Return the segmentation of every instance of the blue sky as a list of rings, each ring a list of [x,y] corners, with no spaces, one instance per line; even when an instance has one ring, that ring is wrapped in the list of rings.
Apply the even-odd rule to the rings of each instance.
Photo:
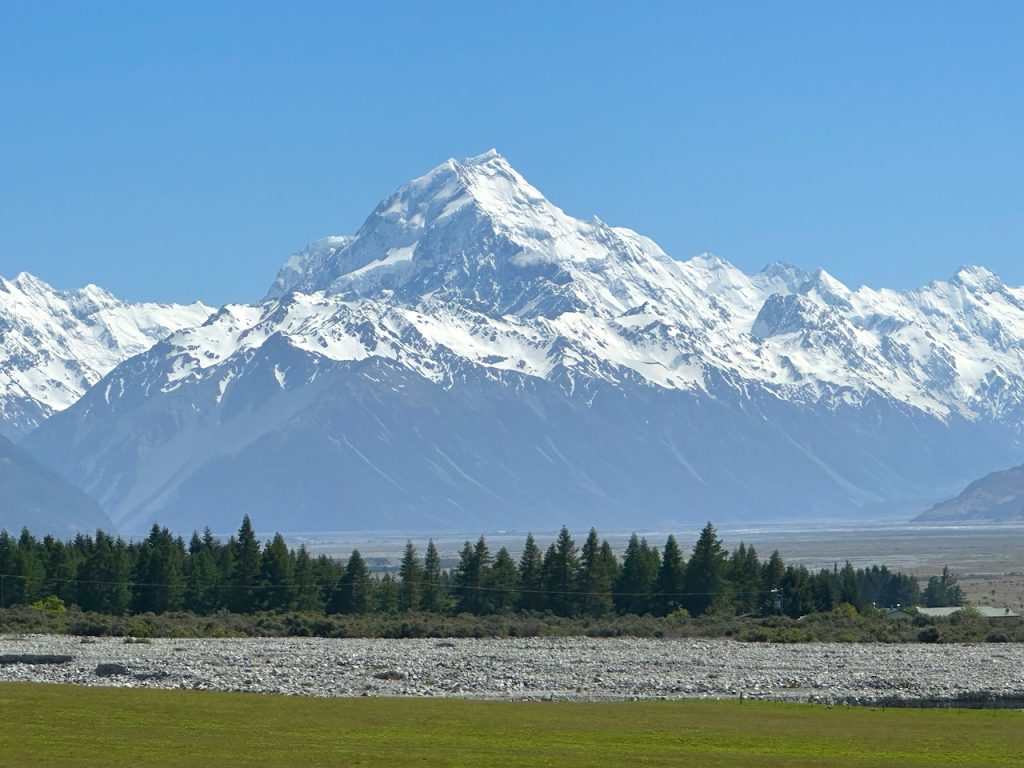
[[[775,259],[828,270],[846,283],[910,287],[951,275],[961,263],[986,264],[1013,284],[1024,284],[1024,3],[569,2],[512,2],[497,10],[482,3],[257,3],[4,3],[0,13],[0,275],[31,271],[61,288],[96,282],[129,299],[247,301],[261,297],[287,255],[320,235],[353,233],[379,200],[399,184],[446,160],[497,147],[531,182],[569,213],[637,229],[680,259],[708,249],[750,272]]]

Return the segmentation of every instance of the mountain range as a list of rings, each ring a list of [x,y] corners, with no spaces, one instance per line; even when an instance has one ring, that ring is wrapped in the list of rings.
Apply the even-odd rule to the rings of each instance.
[[[752,276],[709,254],[678,262],[636,231],[570,216],[554,205],[493,151],[459,162],[452,159],[400,188],[378,205],[355,234],[317,240],[288,259],[261,302],[219,308],[123,304],[95,287],[63,295],[25,275],[0,286],[3,429],[38,459],[92,495],[121,530],[142,531],[155,519],[176,528],[233,526],[246,511],[268,526],[294,530],[482,530],[592,524],[625,529],[716,519],[810,518],[916,513],[985,472],[1024,460],[1024,289],[1007,286],[984,267],[964,267],[951,278],[909,291],[847,287],[822,270],[809,273],[779,262]],[[47,307],[51,316],[8,307]]]
[[[189,306],[146,303],[133,304],[119,300],[103,289],[92,284],[73,292],[57,290],[31,274],[21,273],[11,280],[0,278],[0,433],[16,440],[36,428],[53,414],[70,406],[103,376],[124,360],[145,351],[172,331],[202,323],[213,310],[197,302]]]

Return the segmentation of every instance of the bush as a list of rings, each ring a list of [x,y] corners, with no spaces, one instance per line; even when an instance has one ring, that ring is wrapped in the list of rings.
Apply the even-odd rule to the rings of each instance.
[[[67,609],[62,599],[54,595],[50,595],[33,603],[31,607],[36,610],[47,611],[63,615],[67,613]]]
[[[940,637],[938,629],[933,625],[924,628],[918,632],[917,637],[918,641],[924,643],[935,643],[939,641]]]

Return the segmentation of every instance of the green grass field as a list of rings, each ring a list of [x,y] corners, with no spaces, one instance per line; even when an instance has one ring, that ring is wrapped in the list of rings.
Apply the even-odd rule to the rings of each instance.
[[[921,710],[878,710],[746,702],[518,703],[369,698],[328,700],[260,695],[92,688],[27,684],[0,684],[0,766],[486,766],[730,766],[1020,766],[1024,752],[1024,713],[1012,711]]]

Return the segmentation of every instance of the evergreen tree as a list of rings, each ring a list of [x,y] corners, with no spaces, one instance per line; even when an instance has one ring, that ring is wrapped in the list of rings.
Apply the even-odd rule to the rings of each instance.
[[[709,521],[702,530],[686,568],[684,605],[691,615],[697,616],[706,613],[717,598],[725,594],[727,590],[725,577],[726,563],[726,553],[713,525]]]
[[[732,595],[733,606],[736,613],[741,614],[748,614],[758,611],[763,597],[761,588],[762,578],[762,568],[757,556],[754,546],[747,547],[742,541],[728,561],[727,573]]]
[[[441,561],[437,548],[432,539],[428,542],[424,565],[420,607],[426,611],[439,613],[447,610],[447,600],[444,587]]]
[[[839,602],[853,606],[859,612],[865,608],[865,604],[862,599],[860,591],[859,582],[855,570],[848,560],[839,575]]]
[[[421,598],[421,586],[423,578],[423,570],[419,562],[415,547],[411,541],[407,541],[399,571],[400,587],[399,607],[401,611],[408,611],[415,610],[420,606]]]
[[[182,609],[185,585],[184,572],[184,549],[167,528],[154,523],[149,535],[139,548],[134,570],[134,591],[132,605],[135,612],[152,612],[157,614]]]
[[[781,581],[780,594],[783,613],[793,618],[799,618],[814,612],[813,578],[807,569],[803,566],[796,567],[788,566]]]
[[[386,573],[376,581],[371,578],[369,583],[371,603],[378,612],[391,614],[400,611],[401,585],[392,574]]]
[[[294,578],[295,588],[292,609],[302,612],[316,612],[322,610],[324,606],[321,597],[321,591],[316,579],[316,574],[313,561],[304,543],[299,547],[294,559]]]
[[[773,550],[769,560],[762,565],[760,585],[761,593],[759,603],[759,609],[762,614],[776,613],[777,604],[783,597],[782,588],[786,567],[778,550]]]
[[[685,590],[685,568],[682,553],[673,534],[668,536],[662,555],[661,565],[656,584],[656,591],[658,595],[658,615],[665,616],[683,607],[683,594]]]
[[[13,591],[14,577],[16,573],[15,560],[16,544],[6,529],[1,529],[0,534],[0,610],[13,604]]]
[[[249,516],[245,515],[231,550],[233,554],[229,596],[229,606],[235,613],[252,613],[258,608],[260,595],[260,578],[261,558],[260,543],[256,537]]]
[[[68,545],[52,536],[46,536],[42,544],[42,555],[46,577],[43,589],[44,595],[54,595],[58,597],[66,604],[70,604],[74,602],[77,596],[77,586],[75,582],[79,566],[84,558],[73,546]]]
[[[811,592],[813,603],[813,610],[820,612],[830,612],[839,604],[838,576],[838,568],[831,570],[823,569],[811,579]]]
[[[190,554],[186,563],[185,572],[186,591],[185,609],[201,615],[206,615],[216,610],[220,602],[219,588],[220,584],[220,575],[214,550],[196,535],[194,535],[189,548]]]
[[[89,552],[79,569],[78,580],[78,604],[84,610],[117,615],[121,615],[128,609],[131,597],[131,592],[129,575],[131,566],[126,545],[122,539],[113,539],[99,529],[89,547]]]
[[[655,608],[657,600],[656,584],[660,567],[660,558],[656,550],[650,547],[645,538],[640,538],[634,533],[630,538],[623,556],[622,568],[616,590],[615,601],[616,609],[621,613],[639,615],[651,613]]]
[[[579,588],[580,596],[579,611],[588,616],[599,617],[610,613],[613,609],[612,593],[617,575],[617,563],[608,541],[599,542],[596,530],[591,527],[588,537],[581,550]]]
[[[519,606],[521,610],[542,610],[544,606],[543,581],[543,559],[532,533],[528,533],[518,565],[520,594],[519,599]]]
[[[910,606],[919,604],[921,600],[920,586],[915,578],[899,573],[890,572],[887,567],[875,565],[864,571],[858,570],[858,578],[862,598],[865,602],[880,607],[892,608],[899,606]]]
[[[43,597],[42,591],[46,573],[39,545],[27,528],[23,528],[22,532],[17,544],[14,561],[16,578],[12,580],[13,584],[11,599],[13,603],[29,604]]]
[[[263,605],[270,610],[281,610],[291,607],[295,590],[294,557],[281,534],[277,532],[272,540],[266,544],[261,558],[260,581],[265,585]]]
[[[456,611],[460,613],[470,613],[481,615],[490,612],[490,596],[487,592],[487,584],[491,562],[491,557],[485,539],[481,536],[475,547],[467,540],[460,555],[460,561],[453,575],[453,580],[456,591]]]
[[[338,598],[338,587],[345,575],[347,564],[341,562],[324,555],[320,555],[311,561],[314,581],[318,592],[318,598],[326,603],[330,612],[330,605],[332,601],[337,602]]]
[[[964,605],[964,598],[962,590],[958,583],[958,577],[950,572],[948,565],[943,569],[941,577],[933,576],[929,578],[923,597],[927,607],[943,607]]]
[[[557,616],[573,616],[577,608],[577,584],[579,576],[579,567],[578,550],[567,527],[563,526],[555,542],[549,550],[550,557],[546,556],[543,566],[544,574],[543,584],[549,606]]]
[[[371,592],[370,575],[363,559],[356,548],[350,556],[345,571],[334,592],[328,606],[328,613],[359,614],[366,613],[371,607]]]
[[[493,612],[506,613],[514,610],[519,600],[518,588],[519,576],[515,563],[507,549],[503,546],[498,552],[489,573],[488,585],[490,589],[490,607]]]

